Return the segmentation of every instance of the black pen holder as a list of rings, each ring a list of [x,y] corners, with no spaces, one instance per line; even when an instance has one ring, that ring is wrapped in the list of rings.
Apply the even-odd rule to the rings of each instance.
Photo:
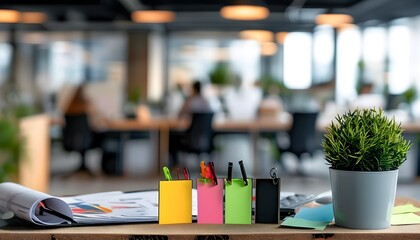
[[[256,198],[255,201],[255,223],[272,223],[279,224],[280,212],[280,178],[267,178],[265,179],[255,179]]]

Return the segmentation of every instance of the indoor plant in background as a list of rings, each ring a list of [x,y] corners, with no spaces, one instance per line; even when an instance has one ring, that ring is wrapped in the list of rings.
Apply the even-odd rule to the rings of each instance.
[[[335,221],[336,225],[349,228],[368,229],[381,229],[390,227],[391,214],[394,203],[398,173],[398,169],[407,158],[407,153],[411,144],[402,137],[401,125],[396,123],[394,119],[389,119],[385,117],[381,109],[357,109],[336,117],[337,121],[332,123],[327,127],[325,137],[322,143],[326,161],[330,166],[330,177]]]

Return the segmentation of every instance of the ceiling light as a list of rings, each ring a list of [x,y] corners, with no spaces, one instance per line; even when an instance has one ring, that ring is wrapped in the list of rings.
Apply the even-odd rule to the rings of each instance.
[[[175,13],[171,11],[155,10],[140,10],[132,13],[131,17],[134,22],[141,23],[166,23],[171,22],[175,20]]]
[[[260,42],[269,42],[273,41],[273,34],[271,31],[263,30],[244,30],[239,33],[241,38],[243,39],[254,40]]]
[[[259,20],[266,19],[269,15],[269,11],[266,7],[258,5],[249,4],[239,4],[241,5],[236,5],[224,6],[220,11],[221,16],[224,18],[232,20]]]
[[[0,23],[15,23],[19,22],[20,18],[20,13],[18,11],[14,10],[0,10]]]
[[[276,35],[276,39],[279,44],[284,44],[286,37],[288,33],[289,32],[278,32]]]
[[[270,56],[274,55],[277,51],[277,44],[273,42],[264,42],[262,43],[261,44],[261,55],[266,56]]]
[[[349,15],[343,14],[321,14],[317,16],[315,20],[316,24],[321,25],[329,25],[333,27],[339,27],[344,24],[349,24],[353,22],[353,18]]]
[[[32,24],[43,23],[46,21],[47,17],[44,13],[40,12],[22,12],[21,14],[21,18],[20,22],[25,23]]]

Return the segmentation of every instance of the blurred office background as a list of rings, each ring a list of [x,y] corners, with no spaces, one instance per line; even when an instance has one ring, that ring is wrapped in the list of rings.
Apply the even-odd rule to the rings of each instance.
[[[251,177],[269,177],[270,168],[276,167],[284,178],[284,189],[309,193],[328,190],[328,167],[325,163],[320,145],[323,130],[338,114],[357,107],[383,108],[389,116],[407,125],[406,136],[414,144],[400,174],[402,191],[411,192],[415,186],[419,173],[418,134],[420,130],[420,18],[420,2],[413,0],[284,0],[241,1],[243,5],[257,6],[262,12],[253,17],[249,12],[244,16],[253,19],[237,20],[228,7],[238,3],[234,1],[210,0],[137,0],[31,1],[15,0],[0,2],[0,106],[4,111],[23,106],[27,111],[26,115],[45,115],[49,118],[48,137],[48,192],[59,195],[111,190],[128,190],[156,188],[158,180],[163,178],[157,167],[168,164],[167,153],[161,152],[162,134],[159,128],[131,126],[115,127],[112,122],[130,119],[140,125],[157,119],[176,118],[193,82],[201,81],[203,96],[207,98],[214,112],[213,122],[229,122],[247,124],[252,127],[215,129],[213,154],[180,153],[182,166],[189,166],[194,177],[198,177],[199,159],[214,160],[221,177],[226,175],[227,162],[243,160]],[[90,173],[72,173],[80,165],[81,151],[64,148],[65,112],[79,85],[84,85],[84,95],[95,107],[97,114],[107,120],[96,129],[101,132],[101,143],[83,150]],[[308,113],[298,128],[304,129],[307,135],[292,130],[297,117],[296,113]],[[292,144],[311,141],[311,146],[294,152]],[[281,127],[265,127],[277,121],[286,123]],[[159,9],[163,15],[151,15],[150,20],[144,13],[157,14]],[[259,122],[257,131],[252,123]],[[304,140],[294,141],[297,136]]]

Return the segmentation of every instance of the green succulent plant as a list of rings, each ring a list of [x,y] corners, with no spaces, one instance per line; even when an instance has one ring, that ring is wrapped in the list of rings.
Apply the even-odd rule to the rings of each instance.
[[[328,164],[334,169],[356,171],[385,171],[398,169],[406,159],[408,150],[410,149],[411,143],[405,140],[402,134],[401,124],[397,124],[395,119],[389,119],[384,115],[382,110],[370,109],[357,109],[336,117],[337,123],[333,122],[327,127],[325,137],[321,145],[325,154],[325,158]]]

